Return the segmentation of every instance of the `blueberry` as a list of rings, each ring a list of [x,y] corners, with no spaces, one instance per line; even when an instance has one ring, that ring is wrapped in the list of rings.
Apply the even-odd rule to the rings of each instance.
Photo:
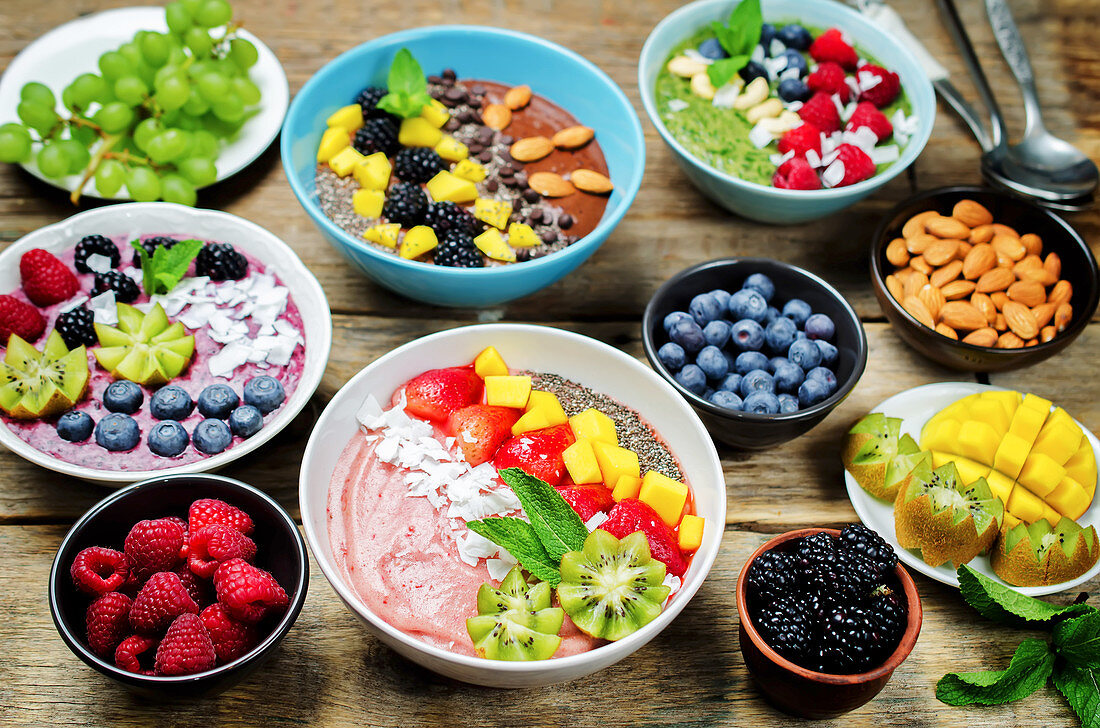
[[[59,416],[56,426],[57,433],[60,438],[70,442],[83,442],[90,437],[94,428],[94,421],[87,413],[71,410]]]
[[[708,399],[711,403],[723,408],[733,410],[740,410],[742,405],[742,399],[736,394],[732,392],[723,390],[717,390]]]
[[[797,24],[788,24],[777,31],[776,36],[784,45],[791,49],[802,51],[807,51],[814,40],[808,30],[802,26]]]
[[[683,348],[679,345],[671,342],[667,342],[659,348],[657,355],[659,360],[666,368],[672,372],[678,371],[686,362],[686,355]]]
[[[709,292],[709,295],[715,298],[722,307],[723,311],[727,310],[729,299],[732,295],[727,291],[723,289],[716,289]]]
[[[797,412],[799,408],[799,403],[797,397],[791,394],[783,393],[778,395],[779,405],[779,412],[783,414]]]
[[[761,27],[761,36],[759,42],[766,50],[770,48],[771,42],[776,37],[776,29],[773,23],[763,23]]]
[[[108,411],[126,414],[134,414],[139,410],[144,400],[144,394],[140,386],[131,381],[123,380],[117,380],[108,385],[102,396],[102,402]]]
[[[798,329],[796,324],[789,318],[781,316],[768,324],[764,332],[766,344],[770,351],[777,354],[784,354],[795,340]]]
[[[235,391],[227,385],[219,383],[207,386],[200,393],[197,399],[197,407],[200,414],[205,418],[226,419],[229,415],[239,404],[239,398]]]
[[[730,373],[722,380],[717,389],[721,391],[727,391],[735,393],[739,392],[742,375],[735,373]]]
[[[830,396],[836,391],[838,382],[835,374],[829,369],[825,367],[819,366],[810,370],[806,375],[807,379],[813,378],[821,381],[825,385],[827,392]]]
[[[821,365],[830,366],[834,365],[838,357],[838,351],[836,347],[830,343],[821,339],[818,339],[814,341],[822,355]]]
[[[244,405],[233,410],[229,417],[229,424],[232,434],[244,438],[248,438],[260,431],[263,426],[263,415],[256,407],[249,405]]]
[[[804,329],[809,339],[830,340],[835,333],[835,326],[831,318],[825,314],[815,313],[807,318]]]
[[[797,339],[791,346],[788,351],[788,359],[793,363],[801,367],[804,371],[808,371],[820,365],[821,359],[821,355],[820,351],[814,343],[808,339]]]
[[[204,419],[195,428],[192,436],[194,445],[197,450],[205,454],[214,455],[224,451],[229,445],[232,439],[232,434],[227,424],[219,419]]]
[[[806,339],[808,338],[804,331],[800,330],[796,333],[795,339],[798,340]]]
[[[244,386],[243,391],[244,403],[257,407],[264,415],[280,406],[285,399],[285,392],[281,383],[273,377],[266,375],[251,378]]]
[[[809,317],[813,312],[808,303],[800,299],[795,298],[790,300],[782,307],[782,315],[792,320],[801,328]]]
[[[724,320],[719,319],[707,323],[703,330],[703,334],[708,344],[717,347],[722,347],[728,342],[731,329],[731,324]]]
[[[743,351],[757,351],[763,346],[764,340],[764,330],[759,323],[750,319],[744,319],[733,325],[731,332],[731,339],[738,348]]]
[[[723,312],[723,308],[716,299],[709,294],[701,294],[694,297],[689,304],[689,312],[699,326],[704,326],[711,321],[720,318]]]
[[[715,393],[715,389],[709,386],[707,386],[704,390],[701,396],[703,399],[710,400],[711,396]]]
[[[717,60],[727,58],[728,54],[717,38],[708,38],[698,45],[698,52],[707,59]]]
[[[775,293],[775,287],[773,282],[766,274],[760,273],[753,273],[746,278],[742,286],[742,290],[752,290],[757,292],[764,298],[765,302],[770,302]]]
[[[796,50],[789,48],[784,51],[784,56],[787,60],[786,70],[793,68],[798,68],[800,76],[805,76],[808,70],[806,61],[803,55]]]
[[[672,341],[680,346],[688,353],[694,353],[699,351],[707,344],[701,328],[692,318],[688,320],[681,320],[674,324],[669,332],[669,336]]]
[[[781,317],[780,311],[776,307],[769,305],[766,311],[764,321],[762,322],[765,326],[773,321]]]
[[[726,359],[729,371],[736,371],[736,354],[726,349],[722,349],[722,354]]]
[[[812,378],[803,382],[798,391],[798,396],[799,402],[802,407],[808,407],[816,404],[824,400],[829,396],[826,384],[819,378]]]
[[[780,82],[777,91],[779,98],[788,103],[796,101],[803,102],[807,101],[812,95],[812,93],[808,86],[800,79],[786,78]]]
[[[788,359],[784,356],[775,356],[768,360],[768,365],[767,369],[770,373],[774,373],[778,367],[784,364],[790,363]]]
[[[758,391],[746,397],[743,402],[742,410],[751,413],[773,415],[779,412],[780,403],[776,395],[770,392]]]
[[[740,386],[740,394],[746,398],[756,392],[762,392],[775,393],[775,383],[772,375],[763,370],[754,370],[743,376]]]
[[[130,450],[137,446],[140,440],[140,428],[134,419],[128,415],[120,413],[112,413],[102,418],[95,428],[95,442],[108,451],[121,452]]]
[[[802,369],[797,365],[786,360],[776,365],[774,374],[775,384],[777,392],[790,393],[795,393],[805,377]]]
[[[720,350],[715,346],[708,346],[701,350],[695,362],[708,378],[716,380],[725,377],[728,371],[728,365],[727,361]]]
[[[769,78],[768,73],[765,67],[761,64],[750,60],[739,72],[740,77],[743,79],[746,85],[752,82],[755,78],[762,77],[767,81]]]
[[[755,351],[746,351],[738,355],[735,365],[738,374],[745,375],[752,371],[757,369],[767,371],[769,367],[767,357],[762,353]]]
[[[751,288],[745,288],[732,295],[728,304],[728,309],[733,319],[737,320],[748,319],[758,322],[762,322],[767,314],[767,301],[761,293]]]
[[[147,437],[147,443],[150,450],[155,454],[162,457],[174,457],[182,453],[189,443],[189,435],[179,422],[172,420],[165,420],[154,424]]]
[[[194,403],[186,391],[175,385],[169,385],[160,389],[153,394],[150,401],[150,412],[155,419],[162,420],[182,420],[189,416],[194,408]]]
[[[674,376],[675,380],[686,389],[697,395],[701,395],[706,390],[706,375],[700,367],[694,364],[687,364],[678,372]]]
[[[680,321],[689,321],[693,320],[690,314],[679,311],[674,311],[674,312],[667,314],[663,321],[663,327],[666,333],[670,331],[674,324]]]

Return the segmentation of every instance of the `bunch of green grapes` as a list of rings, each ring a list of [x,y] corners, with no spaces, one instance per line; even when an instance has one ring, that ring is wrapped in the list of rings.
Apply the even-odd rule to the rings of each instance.
[[[132,40],[98,58],[98,73],[83,73],[61,91],[61,100],[69,115],[57,114],[55,93],[42,83],[30,82],[22,88],[16,114],[22,122],[0,125],[0,162],[24,163],[34,159],[43,175],[54,179],[76,174],[84,175],[73,195],[74,203],[91,178],[100,196],[112,197],[125,185],[130,198],[139,201],[165,200],[194,206],[197,188],[213,183],[217,177],[216,160],[222,147],[255,111],[262,94],[247,72],[259,59],[255,45],[237,35],[230,4],[225,0],[177,0],[165,7],[168,32],[139,31]]]

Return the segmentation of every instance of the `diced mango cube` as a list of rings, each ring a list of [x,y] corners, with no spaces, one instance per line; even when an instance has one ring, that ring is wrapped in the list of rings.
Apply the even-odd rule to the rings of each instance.
[[[401,227],[399,223],[383,223],[367,228],[363,234],[364,238],[368,240],[385,246],[391,248],[396,248]]]
[[[357,103],[342,107],[333,113],[327,118],[326,123],[328,127],[337,127],[346,129],[349,132],[353,132],[360,128],[363,124],[363,120],[362,107]]]
[[[490,258],[507,262],[514,262],[516,259],[515,253],[505,241],[499,230],[495,228],[489,228],[474,239],[475,246],[483,253]]]
[[[954,460],[961,483],[969,484],[987,476],[990,471],[990,467],[965,458],[957,458]]]
[[[528,411],[536,409],[540,409],[544,411],[551,426],[568,423],[568,418],[557,396],[550,392],[538,390],[532,390],[527,407]]]
[[[1028,407],[1017,409],[1012,419],[1008,432],[1021,438],[1027,445],[1029,449],[1038,436],[1047,417],[1045,413]]]
[[[640,476],[639,460],[637,454],[630,450],[598,440],[593,440],[592,444],[603,476],[603,481],[608,488],[614,488],[622,475]]]
[[[476,198],[474,205],[474,217],[502,231],[507,225],[512,212],[512,206],[510,202],[486,198]]]
[[[562,452],[563,460],[570,477],[576,485],[600,483],[602,479],[598,463],[591,442],[585,439],[579,439]]]
[[[1025,487],[1015,487],[1012,492],[1006,505],[1007,509],[1015,516],[1028,523],[1033,523],[1041,518],[1043,513],[1043,502],[1040,498]]]
[[[531,377],[524,375],[490,375],[483,378],[487,405],[518,408],[522,409],[526,406],[532,387]]]
[[[1089,496],[1090,502],[1094,494],[1097,478],[1097,468],[1095,456],[1088,438],[1083,438],[1078,450],[1064,465],[1068,474],[1081,485]]]
[[[460,203],[470,202],[477,198],[476,186],[468,180],[456,176],[445,170],[438,173],[424,185],[434,201],[438,202],[449,201]]]
[[[385,201],[385,194],[382,190],[364,189],[358,189],[353,194],[352,202],[354,211],[360,216],[368,218],[376,218],[381,215],[383,206]]]
[[[513,247],[530,247],[538,245],[542,242],[531,226],[524,223],[511,223],[508,227],[508,242]]]
[[[994,468],[986,477],[986,479],[992,493],[996,496],[1001,499],[1002,503],[1007,504],[1016,485],[1015,481]]]
[[[479,376],[483,378],[490,375],[508,375],[508,368],[502,357],[497,350],[493,346],[489,346],[480,352],[475,359],[474,364],[475,371]]]
[[[1072,456],[1077,452],[1082,441],[1083,434],[1080,428],[1068,417],[1063,420],[1052,417],[1034,442],[1033,453],[1043,453],[1059,464],[1067,463]]]
[[[1092,499],[1081,485],[1068,475],[1055,489],[1046,496],[1046,501],[1063,515],[1074,520],[1080,517],[1090,506]]]
[[[1018,435],[1008,431],[1001,441],[995,454],[993,465],[994,468],[1004,473],[1011,479],[1015,479],[1019,476],[1030,451],[1030,444]],[[1029,409],[1021,408],[1018,413],[1035,411]]]
[[[513,436],[517,436],[526,432],[540,430],[552,426],[547,417],[546,411],[542,409],[532,409],[524,413],[511,428],[511,432]]]
[[[992,466],[1000,438],[996,431],[987,423],[974,420],[967,420],[960,428],[958,433],[957,450],[960,454],[973,460]]]
[[[703,533],[704,519],[694,515],[688,514],[683,516],[679,526],[678,535],[679,548],[684,551],[696,551],[701,545]]]
[[[613,420],[607,415],[595,408],[589,408],[570,418],[568,422],[575,436],[579,439],[583,438],[597,440],[613,445],[618,445],[618,439]]]
[[[679,523],[688,494],[688,489],[686,485],[654,471],[648,471],[643,478],[638,499],[652,507],[667,525],[674,527]]]
[[[335,173],[341,177],[347,177],[364,158],[362,154],[352,147],[348,146],[343,149],[331,158],[328,162],[329,166]]]
[[[1050,412],[1052,405],[1051,401],[1029,393],[1024,395],[1021,406],[1025,407],[1029,407],[1041,412],[1045,415]]]
[[[387,156],[381,152],[377,152],[364,157],[356,166],[353,172],[355,178],[364,189],[387,190],[392,170],[392,165]]]
[[[453,170],[453,174],[459,177],[475,183],[482,181],[487,175],[487,171],[482,165],[475,161],[467,158],[460,161],[456,164]]]
[[[430,226],[418,225],[409,230],[405,235],[401,243],[399,251],[400,257],[407,259],[414,259],[435,248],[439,243],[435,232]]]
[[[340,127],[329,127],[323,134],[318,148],[317,157],[318,164],[327,162],[344,149],[349,147],[351,143],[351,137],[347,129]]]
[[[434,147],[441,139],[443,134],[440,129],[427,120],[421,117],[406,118],[401,122],[398,139],[400,144],[407,147]]]
[[[420,116],[439,129],[450,119],[450,114],[446,106],[437,100],[432,98],[432,101],[424,106],[421,111]]]
[[[930,421],[925,427],[922,432],[920,443],[921,448],[927,450],[950,452],[955,449],[958,435],[961,424],[958,420],[946,418],[937,422]]]
[[[641,485],[641,478],[636,476],[628,475],[624,475],[619,478],[612,492],[613,499],[617,502],[627,498],[637,499],[638,497]]]
[[[1024,464],[1018,479],[1021,484],[1040,497],[1044,497],[1058,486],[1066,475],[1064,467],[1056,462],[1048,456],[1041,453],[1032,453]]]
[[[980,398],[999,402],[1005,410],[1009,417],[1012,418],[1019,407],[1022,398],[1019,392],[1005,390],[1007,391],[988,391],[981,393]]]
[[[1008,431],[1011,419],[1005,412],[1000,403],[988,400],[978,399],[971,404],[969,418],[984,421],[994,428],[998,435],[1002,435]]]
[[[457,162],[467,158],[469,154],[467,146],[450,135],[444,135],[434,148],[436,152],[442,159],[454,162]]]

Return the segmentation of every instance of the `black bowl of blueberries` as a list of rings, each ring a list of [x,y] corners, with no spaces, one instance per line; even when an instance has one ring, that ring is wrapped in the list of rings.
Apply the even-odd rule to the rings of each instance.
[[[662,285],[649,301],[643,319],[643,345],[651,366],[688,400],[715,439],[741,449],[765,449],[802,435],[821,421],[851,392],[865,369],[868,343],[859,317],[847,301],[828,283],[804,269],[768,258],[725,258],[702,263],[680,272]]]

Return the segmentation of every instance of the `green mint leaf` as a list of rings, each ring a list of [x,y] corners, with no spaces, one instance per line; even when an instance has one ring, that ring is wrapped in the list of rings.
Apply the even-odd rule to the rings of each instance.
[[[1093,612],[1086,615],[1062,621],[1055,625],[1053,633],[1053,644],[1059,655],[1071,663],[1083,667],[1100,665],[1100,612]]]
[[[510,517],[495,517],[468,522],[467,525],[471,530],[505,549],[529,572],[539,579],[547,582],[555,588],[561,580],[560,573],[556,564],[547,553],[531,524],[518,518]]]
[[[155,274],[151,257],[141,244],[140,239],[131,240],[131,245],[137,253],[142,264],[143,281],[142,285],[147,294],[151,296],[151,292],[155,290]]]
[[[957,571],[962,595],[966,601],[987,619],[1015,626],[1031,625],[1069,618],[1096,612],[1095,608],[1085,604],[1055,605],[1024,595],[978,572],[964,564]]]
[[[185,275],[191,263],[201,250],[204,244],[201,240],[192,239],[177,242],[171,249],[159,246],[155,249],[151,262],[151,271],[153,278],[155,290],[151,291],[146,288],[146,293],[151,296],[155,293],[169,293]],[[150,274],[145,271],[143,259],[143,277]]]
[[[730,56],[750,55],[760,39],[763,21],[759,0],[743,0],[733,9],[725,25],[715,20],[711,22],[710,27],[721,45]]]
[[[1053,670],[1055,655],[1044,640],[1029,638],[1020,643],[1007,669],[999,671],[987,671],[967,673],[950,673],[941,678],[936,687],[936,697],[944,703],[956,706],[974,704],[994,705],[1020,700],[1045,685]]]
[[[403,118],[409,118],[417,116],[426,104],[430,103],[431,98],[427,91],[427,82],[421,67],[412,54],[407,48],[402,48],[395,55],[389,71],[387,94],[376,105],[383,110],[397,115]]]
[[[1081,721],[1082,728],[1100,728],[1100,667],[1095,664],[1088,666],[1065,663],[1060,665],[1053,675],[1053,682],[1066,699]]]
[[[522,505],[530,523],[549,556],[557,563],[566,552],[581,550],[589,532],[579,516],[554,488],[545,482],[517,468],[507,468],[499,472],[500,477],[515,493]]]
[[[707,68],[707,73],[712,85],[717,89],[725,85],[733,79],[741,69],[745,67],[749,60],[749,55],[737,55],[729,58],[718,60],[711,64]]]

